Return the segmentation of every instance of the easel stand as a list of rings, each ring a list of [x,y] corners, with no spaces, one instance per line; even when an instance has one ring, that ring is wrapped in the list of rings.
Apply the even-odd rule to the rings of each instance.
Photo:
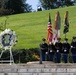
[[[8,47],[6,50],[6,48],[3,50],[2,51],[0,55],[0,59],[2,56],[4,51],[5,51],[8,49],[10,52],[10,59],[8,60],[1,60],[0,62],[9,62],[11,66],[12,62],[13,64],[14,62],[12,51],[12,47]]]
[[[12,47],[10,47],[10,66],[12,62],[13,64],[14,62],[14,60],[12,52]]]

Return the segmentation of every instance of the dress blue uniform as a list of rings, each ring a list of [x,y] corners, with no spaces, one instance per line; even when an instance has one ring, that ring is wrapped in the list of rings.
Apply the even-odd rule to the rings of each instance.
[[[61,62],[61,57],[62,47],[62,43],[60,42],[61,38],[56,39],[59,40],[55,43],[56,55],[56,62],[59,63]]]
[[[73,63],[76,63],[76,37],[73,37],[73,41],[71,43],[71,47],[72,57]]]
[[[49,48],[49,53],[50,61],[54,61],[54,57],[55,51],[55,47],[52,42],[50,45],[49,43],[49,47],[48,50]]]
[[[69,62],[68,61],[68,56],[70,48],[70,44],[68,43],[68,39],[66,38],[65,37],[64,41],[62,49],[63,49],[63,58],[65,63]]]
[[[42,60],[43,61],[45,61],[46,57],[46,52],[48,52],[48,44],[44,41],[46,41],[43,37],[42,42],[40,45],[41,54]]]

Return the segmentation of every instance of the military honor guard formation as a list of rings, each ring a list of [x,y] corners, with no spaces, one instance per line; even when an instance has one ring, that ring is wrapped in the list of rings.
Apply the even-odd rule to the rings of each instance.
[[[60,37],[60,32],[61,24],[61,20],[59,11],[56,11],[55,19],[54,28],[54,33],[52,30],[52,25],[51,21],[50,12],[49,14],[48,29],[48,33],[47,37],[48,45],[45,41],[47,40],[44,38],[42,39],[42,43],[40,45],[41,56],[40,57],[41,59],[39,60],[46,61],[48,58],[46,60],[47,54],[49,57],[49,60],[54,62],[59,63],[63,61],[65,62],[63,63],[68,63],[69,61],[68,57],[69,57],[70,54],[72,57],[72,61],[70,62],[76,63],[76,38],[74,35],[70,44],[68,41],[68,38],[66,38],[66,34],[69,30],[69,25],[68,16],[68,12],[67,10],[64,16],[64,27],[63,34],[65,35],[64,40],[64,42],[61,42],[62,39]]]
[[[47,61],[47,54],[49,57],[49,61],[56,62],[56,63],[60,63],[63,61],[61,59],[63,58],[64,63],[68,63],[69,61],[68,57],[71,52],[72,56],[71,54],[72,58],[72,63],[76,63],[76,37],[73,37],[71,43],[68,43],[68,39],[66,38],[65,38],[63,43],[61,42],[61,38],[57,38],[57,42],[54,44],[52,43],[48,44],[46,43],[46,39],[44,38],[42,39],[42,43],[40,44],[41,56],[42,54],[41,58],[42,56],[42,61]]]

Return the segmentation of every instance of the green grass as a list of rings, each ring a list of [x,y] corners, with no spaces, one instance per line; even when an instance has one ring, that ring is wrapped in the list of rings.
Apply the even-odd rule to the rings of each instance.
[[[17,49],[28,48],[26,49],[31,48],[39,48],[39,44],[40,44],[42,38],[46,38],[47,36],[47,31],[48,19],[48,15],[50,11],[52,22],[52,27],[54,26],[54,22],[56,10],[59,10],[61,18],[61,24],[62,22],[61,27],[60,33],[61,31],[60,35],[61,33],[62,43],[65,36],[63,34],[63,25],[64,27],[63,22],[65,11],[67,11],[68,9],[69,13],[69,21],[71,22],[70,24],[70,28],[68,34],[67,32],[67,37],[69,40],[69,42],[71,42],[72,36],[76,35],[76,30],[75,32],[76,28],[76,6],[70,6],[72,7],[68,7],[56,9],[43,11],[30,13],[25,13],[14,15],[10,15],[7,22],[10,24],[7,24],[7,28],[9,28],[15,31],[16,31],[17,36],[18,40],[18,42],[16,46],[13,48]],[[4,17],[0,17],[0,24],[3,23],[6,18]]]

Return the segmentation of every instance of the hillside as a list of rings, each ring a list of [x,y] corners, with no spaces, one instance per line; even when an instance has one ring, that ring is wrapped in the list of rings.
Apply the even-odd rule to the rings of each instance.
[[[67,32],[67,37],[69,40],[69,42],[71,42],[72,36],[76,35],[76,31],[75,33],[76,27],[76,6],[71,6],[73,7],[68,7],[56,9],[43,11],[30,13],[25,13],[13,15],[7,16],[9,17],[8,19],[7,28],[9,28],[15,31],[16,31],[17,36],[18,40],[18,42],[16,46],[14,47],[15,49],[30,48],[39,48],[39,43],[40,45],[41,40],[44,36],[45,39],[47,36],[47,30],[48,18],[48,14],[50,11],[52,22],[52,26],[54,26],[54,21],[56,10],[59,10],[61,17],[61,24],[62,22],[61,26],[61,30],[59,31],[61,31],[60,35],[61,33],[62,43],[64,38],[63,31],[63,25],[64,27],[63,22],[65,11],[67,11],[68,9],[69,13],[70,28],[70,29],[68,33]],[[4,17],[0,17],[0,24],[3,23],[6,18]]]

